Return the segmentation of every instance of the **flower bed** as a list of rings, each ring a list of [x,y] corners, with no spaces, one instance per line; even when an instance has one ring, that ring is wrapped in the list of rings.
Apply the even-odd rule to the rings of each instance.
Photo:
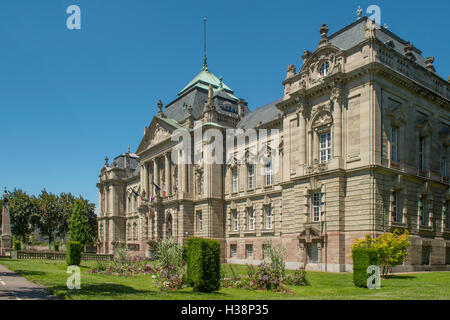
[[[270,264],[263,263],[256,267],[249,265],[247,268],[247,275],[243,276],[236,276],[231,264],[229,267],[233,276],[231,277],[222,278],[221,282],[221,286],[225,288],[238,288],[250,290],[263,290],[286,293],[291,293],[287,285],[298,286],[305,286],[310,284],[306,278],[306,272],[302,269],[296,270],[293,274],[289,274],[280,276]]]
[[[103,274],[120,276],[125,277],[132,277],[136,275],[143,274],[156,274],[160,273],[159,268],[151,265],[147,261],[139,259],[134,259],[128,263],[120,264],[107,264],[103,262],[99,261],[96,266],[87,271],[89,273],[96,274]]]

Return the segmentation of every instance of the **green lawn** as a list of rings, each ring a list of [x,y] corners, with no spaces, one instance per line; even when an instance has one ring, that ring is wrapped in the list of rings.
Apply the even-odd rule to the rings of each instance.
[[[215,293],[205,294],[194,292],[190,287],[174,292],[161,292],[154,284],[150,275],[140,275],[133,278],[126,278],[117,276],[96,274],[90,274],[85,272],[96,263],[88,262],[82,262],[81,290],[67,290],[66,283],[68,276],[65,262],[30,260],[18,260],[0,259],[0,263],[30,280],[48,287],[51,292],[59,294],[67,299],[93,299],[114,299],[125,300],[129,299],[150,300],[168,299],[185,300],[201,300],[208,299],[212,300],[243,299],[255,300],[274,299],[379,299],[450,299],[450,272],[437,272],[431,273],[394,275],[390,280],[382,280],[382,288],[378,290],[371,290],[355,287],[352,282],[352,274],[344,274],[313,272],[308,272],[307,277],[312,285],[305,287],[290,287],[295,293],[288,294],[236,289],[222,289]],[[245,266],[236,266],[236,270],[243,274]]]

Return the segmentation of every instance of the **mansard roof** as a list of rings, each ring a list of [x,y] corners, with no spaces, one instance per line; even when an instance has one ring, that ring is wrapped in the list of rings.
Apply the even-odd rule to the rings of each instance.
[[[365,31],[368,18],[364,17],[360,19],[336,32],[328,37],[330,44],[342,50],[347,50],[361,43],[365,38]],[[405,57],[405,49],[409,44],[409,43],[387,29],[378,25],[375,31],[375,37],[383,43],[396,51]],[[425,60],[420,50],[414,47],[413,48],[412,52],[415,58],[415,62],[423,67],[426,67]]]

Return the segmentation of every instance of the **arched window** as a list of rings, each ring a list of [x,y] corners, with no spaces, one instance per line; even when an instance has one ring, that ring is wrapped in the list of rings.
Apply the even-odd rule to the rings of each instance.
[[[319,70],[321,76],[323,76],[323,77],[328,75],[330,67],[330,65],[329,61],[324,62],[320,67]]]

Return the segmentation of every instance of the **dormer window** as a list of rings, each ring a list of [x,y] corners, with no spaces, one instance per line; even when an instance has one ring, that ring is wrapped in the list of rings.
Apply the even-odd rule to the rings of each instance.
[[[322,65],[321,65],[319,69],[320,75],[324,77],[328,75],[330,67],[330,65],[329,61],[324,62]]]

